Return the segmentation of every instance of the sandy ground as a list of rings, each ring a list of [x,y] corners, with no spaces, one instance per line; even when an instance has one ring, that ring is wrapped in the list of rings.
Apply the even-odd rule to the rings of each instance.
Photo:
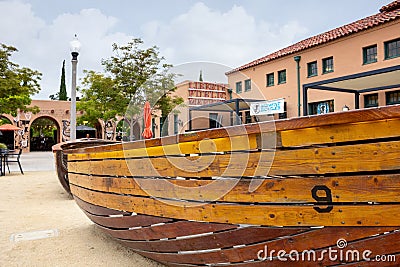
[[[139,255],[124,247],[100,231],[84,214],[78,207],[73,200],[68,197],[59,183],[55,173],[53,161],[51,153],[32,153],[23,154],[21,160],[25,175],[20,174],[17,166],[11,166],[11,173],[0,177],[0,266],[145,266],[163,266]],[[32,240],[27,240],[31,233],[36,238],[43,235],[37,231],[51,230],[55,236]]]

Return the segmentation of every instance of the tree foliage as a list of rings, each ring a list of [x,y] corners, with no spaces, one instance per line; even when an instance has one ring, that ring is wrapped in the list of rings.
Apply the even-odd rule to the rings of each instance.
[[[120,93],[114,88],[114,81],[111,77],[107,77],[103,74],[92,71],[84,70],[85,76],[82,82],[82,89],[79,89],[82,95],[81,100],[77,104],[77,109],[86,111],[83,115],[78,118],[78,123],[81,124],[85,121],[88,121],[89,125],[93,127],[95,126],[99,119],[101,119],[105,122],[114,119],[116,115],[123,113],[126,101],[120,97]]]
[[[50,95],[49,98],[52,100],[64,100],[64,101],[68,100],[67,92],[66,88],[65,77],[65,60],[63,60],[62,73],[61,75],[60,88],[58,93],[54,95]]]
[[[1,44],[0,47],[0,114],[10,114],[15,115],[18,109],[26,111],[38,112],[38,107],[26,107],[31,104],[31,96],[39,92],[40,88],[39,82],[41,78],[41,73],[26,67],[21,67],[17,64],[9,60],[12,54],[13,53],[19,51],[14,47]]]
[[[87,118],[100,118],[104,121],[111,120],[117,115],[123,116],[125,121],[129,122],[130,128],[130,133],[133,134],[133,126],[143,109],[144,101],[149,100],[152,105],[161,110],[163,115],[168,113],[172,110],[174,106],[183,102],[183,99],[169,95],[169,92],[175,90],[174,79],[176,75],[168,72],[171,65],[161,63],[165,59],[159,55],[159,51],[157,47],[143,48],[143,42],[140,38],[135,38],[126,45],[120,46],[116,44],[112,45],[113,55],[108,59],[102,59],[105,75],[88,71],[84,80],[85,89],[82,91],[83,97],[79,104],[79,108],[85,111],[87,115],[85,120],[92,121]],[[106,97],[98,91],[103,91]]]

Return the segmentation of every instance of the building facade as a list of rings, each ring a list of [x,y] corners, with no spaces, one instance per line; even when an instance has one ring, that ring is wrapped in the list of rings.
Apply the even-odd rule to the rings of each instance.
[[[227,73],[229,86],[242,98],[271,100],[283,98],[285,102],[285,117],[294,117],[320,113],[341,111],[345,109],[365,108],[400,103],[400,1],[395,1],[379,9],[379,13],[318,35],[304,40],[263,57],[252,61]]]
[[[176,84],[177,90],[172,94],[183,98],[184,102],[183,104],[175,108],[168,117],[169,124],[168,125],[168,134],[173,134],[182,133],[189,130],[191,127],[195,129],[213,128],[219,125],[224,125],[228,122],[229,118],[215,112],[197,112],[192,114],[188,111],[193,108],[222,102],[236,96],[236,94],[232,95],[232,93],[228,88],[228,84],[200,81],[187,81],[189,80]],[[159,118],[154,122],[160,126]],[[161,133],[156,131],[156,135]]]

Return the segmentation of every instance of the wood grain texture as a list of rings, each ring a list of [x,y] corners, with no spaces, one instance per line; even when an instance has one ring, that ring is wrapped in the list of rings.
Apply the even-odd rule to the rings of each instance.
[[[319,144],[328,144],[353,141],[368,140],[383,138],[398,137],[400,132],[400,119],[392,119],[390,120],[385,120],[337,125],[327,125],[318,127],[314,127],[292,130],[282,131],[281,133],[282,147],[288,147],[305,146]]]
[[[146,241],[180,237],[203,234],[207,233],[216,232],[234,229],[240,227],[236,225],[213,223],[202,222],[186,221],[175,221],[162,224],[158,224],[149,226],[141,227],[130,229],[112,229],[104,227],[99,226],[102,230],[106,232],[115,238],[122,239],[132,240],[137,241]]]
[[[99,152],[99,150],[105,152],[125,150],[175,144],[186,142],[197,141],[207,139],[222,138],[228,136],[232,137],[236,136],[258,134],[262,133],[288,131],[314,127],[332,126],[355,123],[368,122],[383,120],[400,119],[400,109],[398,104],[391,106],[380,107],[372,109],[354,110],[346,112],[330,113],[322,115],[317,115],[291,119],[250,124],[224,128],[212,129],[159,138],[155,138],[146,140],[142,140],[120,144],[82,149],[81,148],[69,149],[66,152],[71,154]]]
[[[145,215],[134,215],[126,216],[128,215],[123,216],[123,215],[117,217],[113,216],[104,216],[94,215],[89,213],[85,211],[85,213],[90,220],[99,225],[105,227],[124,229],[135,227],[140,227],[149,226],[155,224],[171,222],[174,221],[171,219]]]
[[[218,233],[210,233],[206,235],[189,237],[182,239],[155,240],[153,241],[142,241],[120,240],[121,243],[134,249],[140,250],[160,252],[167,252],[190,251],[213,249],[222,248],[227,248],[240,245],[252,244],[296,234],[310,230],[307,228],[278,228],[256,227],[246,227],[244,228],[239,228],[231,230],[216,232]]]
[[[339,173],[347,173],[392,170],[399,170],[400,164],[400,141],[349,145],[341,146],[277,151],[273,152],[267,151],[248,153],[217,154],[213,155],[190,157],[170,157],[133,159],[121,160],[84,161],[68,162],[68,172],[94,175],[152,177],[240,177],[245,176],[249,177],[260,176],[311,175],[319,175]]]
[[[323,177],[292,178],[270,177],[261,180],[261,185],[254,191],[250,193],[249,189],[253,179],[245,179],[187,180],[148,178],[133,178],[93,176],[70,174],[70,180],[71,184],[97,191],[138,196],[148,196],[174,200],[178,199],[192,201],[210,201],[244,203],[315,203],[316,199],[312,195],[312,190],[317,186],[323,186],[330,190],[332,195],[332,202],[343,203],[357,203],[376,202],[380,203],[391,202],[400,202],[400,174]]]
[[[162,253],[142,251],[136,251],[140,254],[153,259],[157,261],[169,263],[191,264],[219,264],[223,263],[230,264],[253,260],[258,261],[258,255],[262,256],[267,246],[268,252],[273,250],[276,252],[283,249],[288,252],[294,250],[301,251],[313,249],[317,250],[335,245],[338,239],[345,237],[348,242],[350,242],[367,237],[376,233],[377,228],[363,228],[364,232],[358,228],[352,228],[340,227],[342,228],[329,227],[302,233],[292,236],[285,236],[279,239],[263,242],[242,247],[236,247],[214,251],[179,253]],[[272,266],[285,266],[284,263],[277,261],[272,261]],[[270,263],[270,261],[264,261],[263,264]]]
[[[122,210],[156,216],[188,220],[202,221],[218,223],[263,225],[268,226],[400,226],[400,221],[397,217],[392,215],[400,212],[400,205],[391,203],[375,205],[371,204],[365,204],[361,205],[353,204],[333,206],[329,212],[319,213],[315,208],[323,209],[331,204],[320,204],[311,205],[309,204],[303,205],[264,204],[254,205],[225,204],[213,203],[209,204],[199,203],[194,205],[187,202],[167,200],[161,201],[155,199],[136,196],[130,196],[97,192],[71,185],[71,189],[74,195],[87,202],[113,209]]]
[[[55,164],[56,168],[57,176],[61,185],[68,194],[68,195],[72,196],[70,189],[68,176],[67,161],[67,155],[65,155],[61,149],[59,150],[54,150],[53,152],[55,160]]]

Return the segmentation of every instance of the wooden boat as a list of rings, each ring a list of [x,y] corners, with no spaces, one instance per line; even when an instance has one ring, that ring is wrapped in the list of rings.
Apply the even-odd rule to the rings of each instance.
[[[100,145],[116,143],[115,141],[111,141],[107,140],[86,138],[87,139],[79,139],[73,142],[69,142],[69,141],[57,144],[52,147],[52,151],[54,155],[57,175],[62,186],[67,193],[72,196],[69,184],[68,174],[67,159],[67,155],[62,151],[65,150],[83,147]]]
[[[400,105],[343,112],[200,131],[179,135],[125,143],[79,147],[65,147],[61,151],[68,156],[68,174],[71,191],[78,205],[93,222],[101,229],[138,253],[169,266],[400,266],[400,220],[397,215],[400,211]],[[336,257],[328,256],[328,251],[336,251]]]

